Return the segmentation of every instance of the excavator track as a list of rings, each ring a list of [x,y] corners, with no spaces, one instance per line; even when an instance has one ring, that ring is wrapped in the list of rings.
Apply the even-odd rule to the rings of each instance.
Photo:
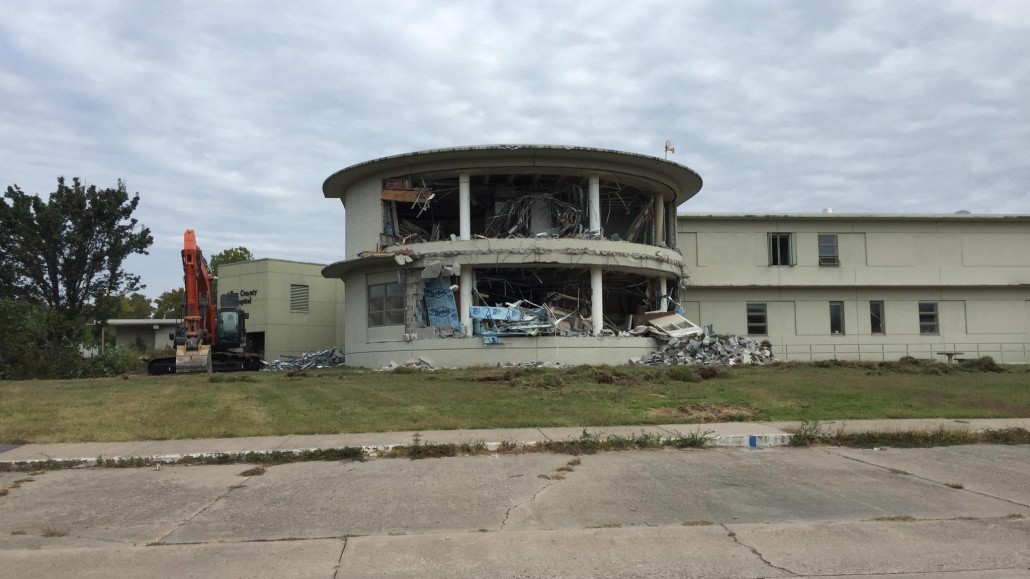
[[[243,354],[227,352],[212,353],[212,371],[219,372],[257,371],[263,367],[264,362],[259,356],[252,354]],[[148,364],[148,374],[157,375],[172,374],[176,373],[176,357],[164,357],[150,360]]]

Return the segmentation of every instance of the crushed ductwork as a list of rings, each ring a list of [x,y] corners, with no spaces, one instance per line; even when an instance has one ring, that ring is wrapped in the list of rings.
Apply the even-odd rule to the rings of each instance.
[[[345,354],[336,348],[315,351],[311,351],[295,356],[286,355],[267,364],[261,371],[285,371],[328,368],[345,365]]]

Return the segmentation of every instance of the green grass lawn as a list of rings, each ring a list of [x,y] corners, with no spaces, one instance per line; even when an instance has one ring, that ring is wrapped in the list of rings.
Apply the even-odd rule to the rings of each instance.
[[[0,382],[0,443],[102,441],[501,427],[613,425],[679,423],[711,420],[716,410],[724,413],[716,419],[815,420],[878,418],[1030,417],[1030,367],[1007,367],[1003,373],[964,371],[929,362],[919,366],[781,364],[763,367],[722,368],[720,376],[703,381],[683,368],[637,367],[579,367],[565,370],[484,368],[458,370],[377,372],[354,368],[308,371],[305,377],[290,378],[281,373],[119,377],[100,379]]]

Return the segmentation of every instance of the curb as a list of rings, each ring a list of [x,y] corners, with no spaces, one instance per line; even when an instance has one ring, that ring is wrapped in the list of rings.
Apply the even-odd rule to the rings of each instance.
[[[242,455],[278,455],[291,454],[299,456],[312,452],[342,450],[350,447],[322,447],[320,448],[303,448],[247,451],[248,452],[207,452],[140,456],[135,455],[87,457],[51,457],[18,461],[0,460],[0,465],[5,465],[13,469],[19,467],[23,468],[50,463],[63,463],[68,468],[87,468],[96,466],[100,460],[118,463],[131,463],[137,461],[144,461],[162,464],[172,464],[193,459],[217,459],[223,457],[238,457]],[[750,435],[709,436],[706,448],[743,448],[756,449],[786,446],[790,444],[792,434],[760,434]],[[539,441],[499,441],[497,442],[481,442],[488,452],[495,453],[505,444],[514,444],[522,446],[535,446]],[[366,457],[373,457],[377,454],[408,445],[365,445],[360,447]],[[667,436],[663,440],[672,440],[677,437]],[[472,441],[478,445],[480,441]]]

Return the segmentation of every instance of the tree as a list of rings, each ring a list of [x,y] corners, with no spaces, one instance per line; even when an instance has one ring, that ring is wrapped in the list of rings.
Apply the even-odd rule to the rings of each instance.
[[[138,292],[127,296],[120,296],[118,310],[115,317],[129,319],[146,319],[151,318],[154,312],[154,307],[150,299]]]
[[[125,259],[132,254],[146,254],[153,241],[150,229],[143,226],[132,216],[139,203],[139,194],[129,197],[124,183],[120,179],[115,188],[97,189],[94,185],[85,186],[75,177],[69,187],[60,176],[57,188],[45,201],[38,195],[28,195],[16,186],[8,186],[0,203],[0,268],[4,271],[0,296],[44,307],[64,322],[52,326],[51,337],[70,340],[80,333],[86,320],[107,320],[116,312],[120,297],[144,288],[139,276],[125,271],[122,266]]]
[[[180,287],[178,288],[164,292],[155,299],[153,315],[154,319],[174,319],[183,317],[184,292],[184,288]]]
[[[254,260],[255,258],[248,248],[244,246],[226,249],[212,256],[209,260],[209,267],[213,275],[217,273],[217,269],[220,265]]]
[[[210,258],[208,263],[211,273],[216,276],[216,279],[213,284],[213,290],[215,303],[218,304],[219,295],[217,286],[217,273],[219,265],[255,260],[253,254],[244,245],[239,247],[231,248],[221,251]]]

